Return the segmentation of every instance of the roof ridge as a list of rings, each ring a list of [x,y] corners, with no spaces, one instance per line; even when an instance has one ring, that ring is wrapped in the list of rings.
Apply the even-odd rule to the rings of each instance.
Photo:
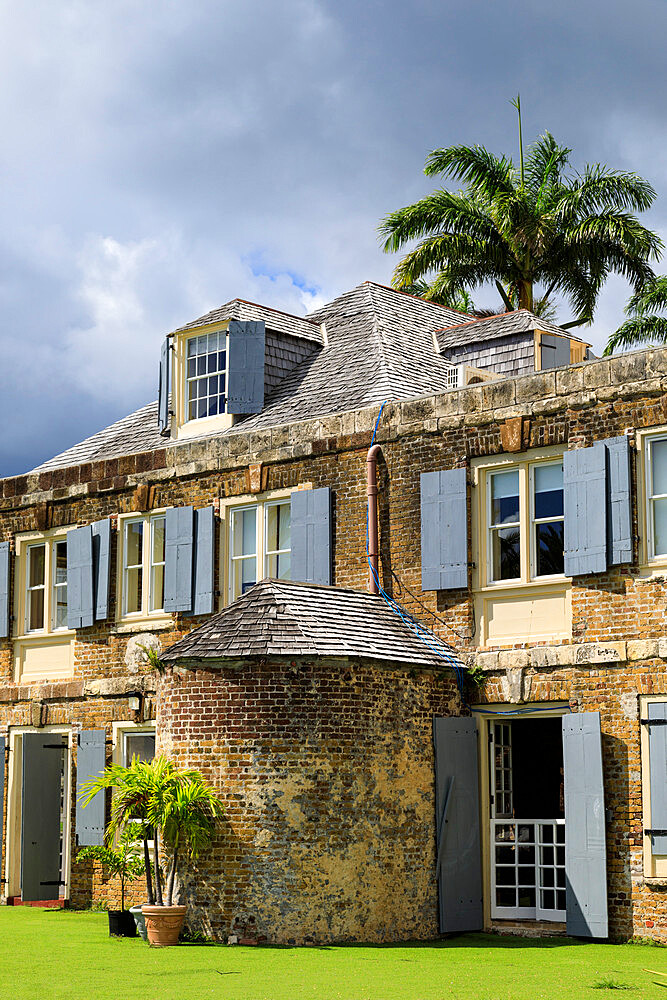
[[[455,307],[445,306],[444,304],[435,302],[405,291],[401,289],[397,289],[392,286],[389,286],[371,279],[367,279],[362,284],[374,285],[379,288],[382,288],[396,294],[415,299],[423,304],[429,305],[465,316],[472,316],[473,314],[466,312]]]
[[[218,308],[222,308],[232,302],[238,302],[256,307],[308,323],[314,327],[319,328],[319,325],[316,321],[308,319],[306,314],[301,316],[273,307],[236,297]]]
[[[389,360],[388,355],[389,344],[388,342],[389,336],[380,320],[371,289],[373,286],[382,287],[373,282],[365,282],[364,284],[368,286],[368,291],[374,318],[373,332],[377,340],[380,363],[382,369],[383,379],[386,387],[385,392],[391,395],[395,393],[397,389],[394,381],[395,371]]]

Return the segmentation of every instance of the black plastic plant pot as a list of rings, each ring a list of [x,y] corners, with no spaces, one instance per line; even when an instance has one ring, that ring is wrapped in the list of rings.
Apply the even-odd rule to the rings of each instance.
[[[109,932],[109,936],[132,937],[137,937],[137,927],[132,913],[128,910],[108,910]]]

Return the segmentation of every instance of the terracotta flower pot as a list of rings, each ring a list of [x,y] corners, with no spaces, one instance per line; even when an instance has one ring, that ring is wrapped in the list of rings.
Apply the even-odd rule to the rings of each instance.
[[[149,943],[158,947],[172,946],[177,944],[180,931],[183,924],[187,906],[182,905],[166,906],[160,906],[144,904],[141,909],[145,919],[148,939]]]

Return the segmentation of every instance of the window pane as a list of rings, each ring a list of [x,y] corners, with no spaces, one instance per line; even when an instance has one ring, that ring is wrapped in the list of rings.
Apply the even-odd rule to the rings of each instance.
[[[28,630],[36,630],[44,628],[44,589],[38,589],[29,591]]]
[[[251,509],[232,512],[232,529],[233,535],[232,554],[236,556],[256,554],[256,509]]]
[[[165,518],[155,518],[152,522],[152,563],[160,563],[164,562],[165,556],[164,548],[165,526]]]
[[[534,470],[534,504],[535,518],[541,518],[563,516],[563,471],[561,465],[550,465],[548,466],[537,466]]]
[[[134,757],[142,761],[151,761],[155,755],[155,735],[151,733],[127,733],[125,736],[125,766],[129,765]]]
[[[290,548],[291,543],[290,535],[291,506],[288,502],[284,504],[274,505],[267,507],[267,551],[272,552],[278,550]]]
[[[161,565],[152,567],[151,574],[151,583],[150,606],[150,611],[162,610],[164,606],[164,566]]]
[[[256,558],[240,559],[233,562],[232,572],[233,576],[233,596],[238,597],[256,584]]]
[[[66,583],[67,577],[67,543],[65,541],[55,543],[54,563],[55,561],[54,576],[54,584],[60,584]]]
[[[269,555],[267,559],[267,575],[273,579],[285,579],[289,580],[291,577],[291,554],[288,552],[277,555]]]
[[[491,477],[491,524],[501,524],[519,521],[519,476],[518,469],[506,472],[494,473]]]
[[[141,611],[142,607],[142,571],[141,567],[126,570],[126,613],[132,613]]]
[[[29,578],[28,585],[32,587],[37,585],[44,584],[45,560],[45,545],[30,546],[29,553]]]
[[[54,588],[55,611],[54,618],[54,628],[63,628],[67,626],[67,588],[65,584]]]
[[[651,443],[652,453],[652,495],[663,495],[667,494],[667,438],[656,440]]]
[[[537,576],[559,574],[564,573],[564,527],[562,521],[536,525],[536,542],[537,564],[536,570]]]
[[[143,559],[143,522],[130,522],[126,527],[125,562],[125,566],[141,566]]]
[[[652,502],[653,507],[654,529],[654,551],[653,555],[662,555],[667,554],[667,499],[660,499]]]
[[[520,578],[520,528],[505,528],[492,531],[492,552],[493,580],[506,580]]]

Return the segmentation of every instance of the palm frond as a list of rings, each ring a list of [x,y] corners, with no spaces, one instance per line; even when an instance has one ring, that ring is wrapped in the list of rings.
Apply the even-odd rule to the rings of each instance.
[[[643,345],[662,345],[667,344],[667,317],[659,316],[647,316],[640,319],[632,319],[625,322],[610,337],[603,353],[607,356],[620,349],[626,349]]]
[[[451,147],[435,150],[428,155],[424,172],[428,176],[443,174],[457,180],[464,180],[468,185],[470,190],[487,198],[492,198],[502,191],[510,193],[516,190],[517,172],[512,160],[504,156],[499,157],[491,153],[484,147],[477,145],[472,146],[456,145]]]

